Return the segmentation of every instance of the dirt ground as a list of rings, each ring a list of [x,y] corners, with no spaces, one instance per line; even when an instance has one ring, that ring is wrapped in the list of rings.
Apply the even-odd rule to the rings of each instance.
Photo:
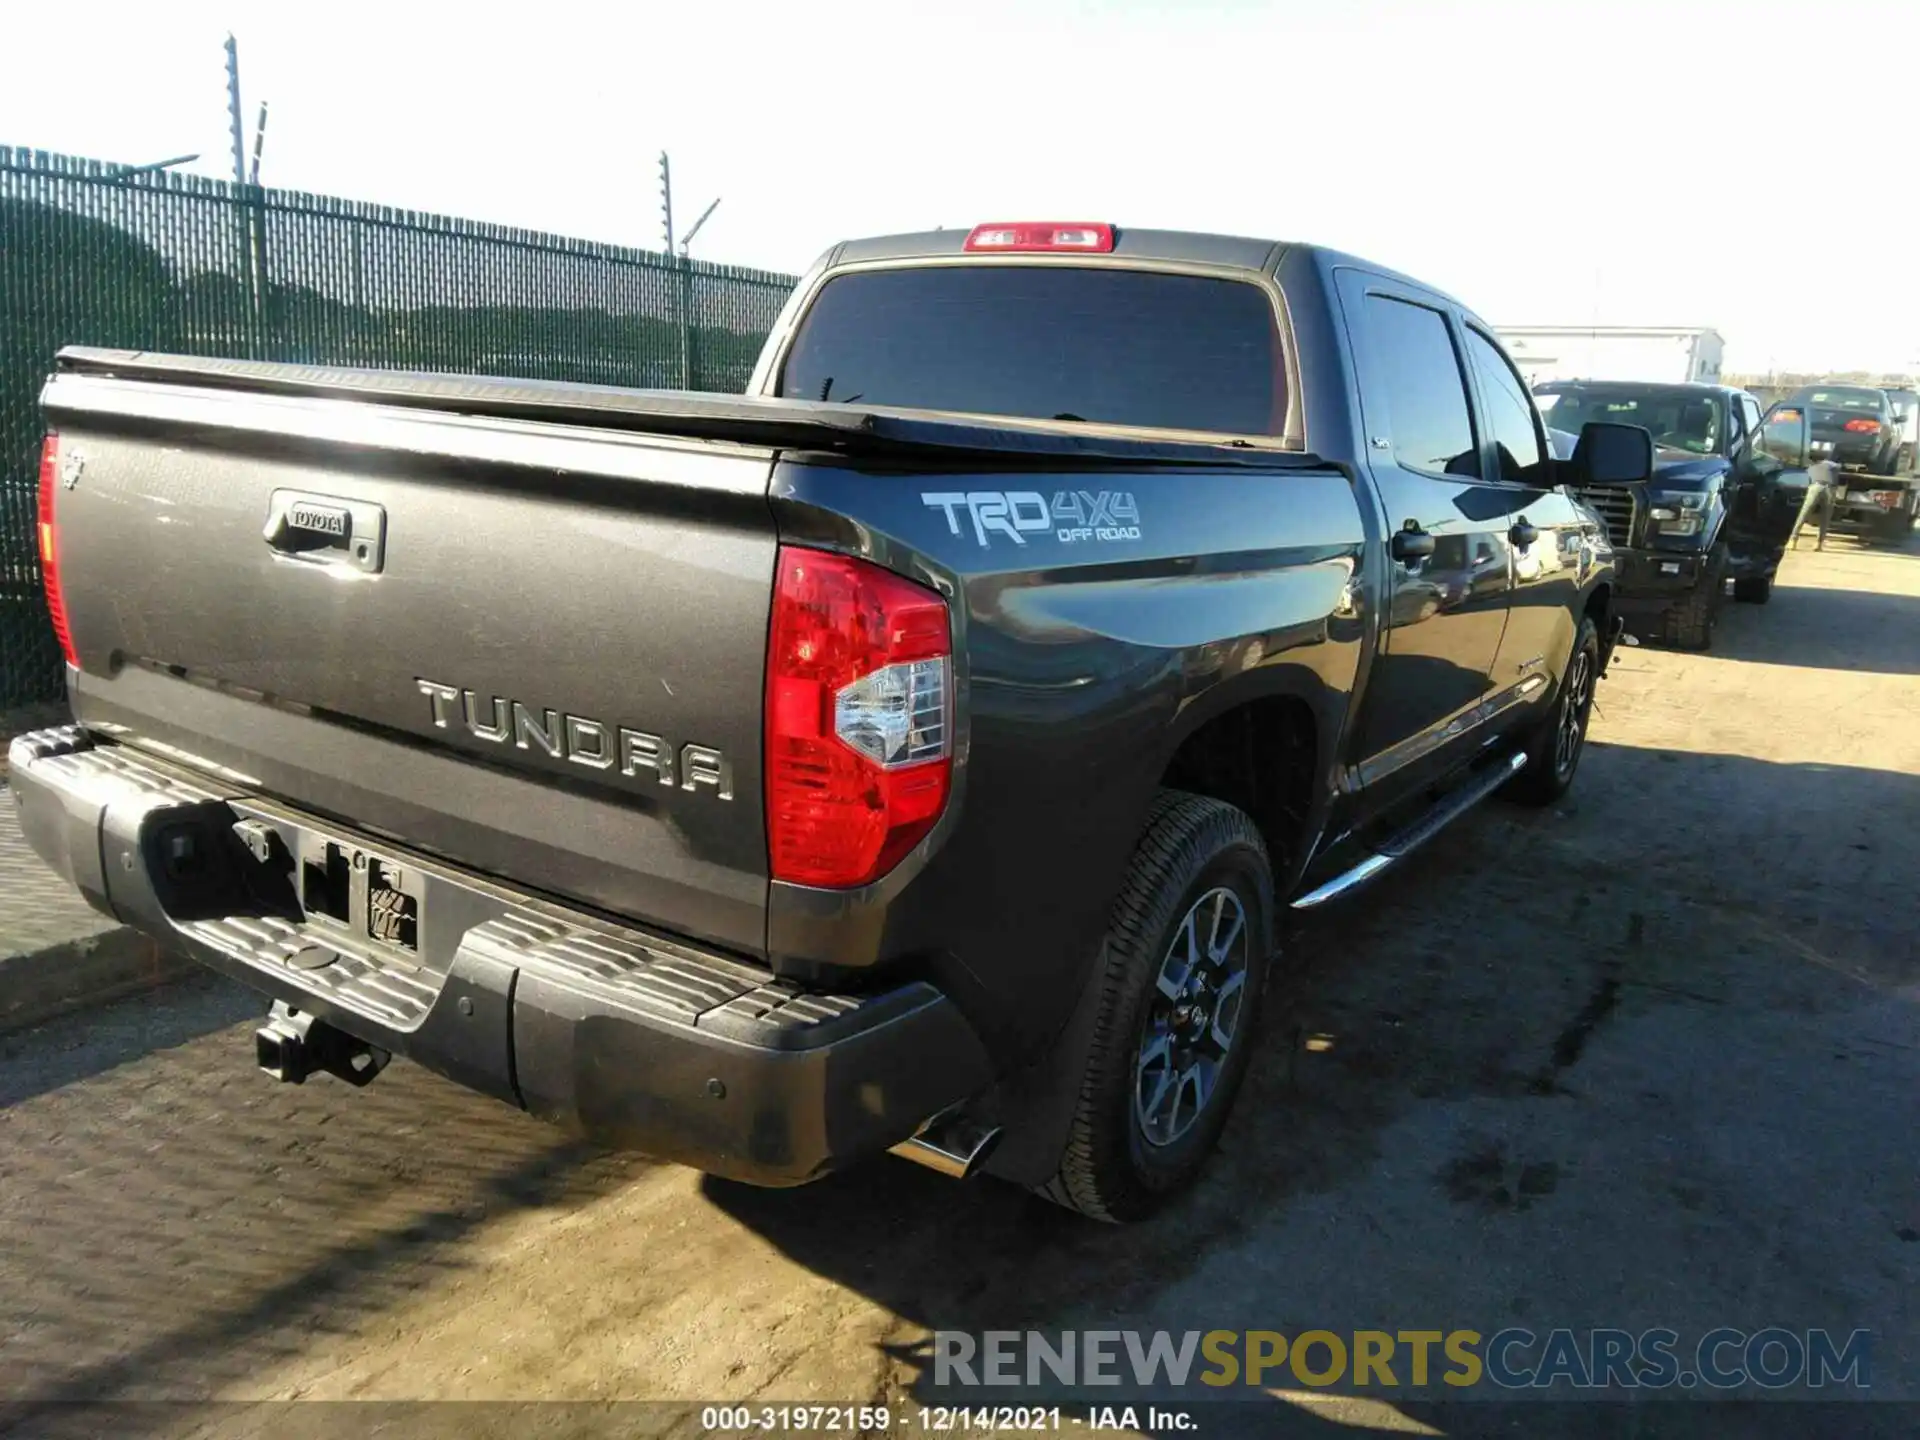
[[[797,1192],[760,1192],[579,1144],[404,1064],[361,1093],[330,1081],[275,1087],[252,1068],[252,998],[211,978],[0,1042],[0,1397],[18,1406],[70,1400],[466,1399],[931,1401],[930,1331],[1098,1326],[1185,1329],[1617,1327],[1872,1329],[1874,1397],[1916,1401],[1920,1193],[1914,1142],[1920,1039],[1920,543],[1895,553],[1834,540],[1826,554],[1794,553],[1770,607],[1730,606],[1711,655],[1624,648],[1606,682],[1580,782],[1555,812],[1485,808],[1304,939],[1265,1017],[1266,1041],[1221,1152],[1196,1194],[1147,1226],[1106,1229],[994,1183],[955,1184],[893,1159]],[[1465,1420],[1415,1399],[1339,1403],[1286,1394],[1233,1408],[1264,1433],[1570,1433],[1570,1407]],[[1837,1433],[1871,1417],[1910,1434],[1915,1410],[1867,1404],[1844,1427],[1766,1410],[1743,1433]],[[286,1433],[285,1412],[235,1407],[193,1421],[224,1433]]]

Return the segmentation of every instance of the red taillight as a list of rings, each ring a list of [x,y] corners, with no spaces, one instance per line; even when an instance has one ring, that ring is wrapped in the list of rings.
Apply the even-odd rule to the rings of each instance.
[[[55,507],[55,495],[60,465],[58,435],[49,432],[43,443],[38,480],[38,550],[47,606],[55,632],[67,664],[77,668],[78,661],[72,640],[61,588],[58,565],[58,540]]]
[[[837,554],[783,545],[778,555],[767,670],[766,721],[766,806],[771,875],[777,880],[822,887],[859,887],[886,873],[931,830],[945,807],[950,785],[953,723],[951,651],[947,605],[940,595],[870,563]]]
[[[1057,251],[1096,253],[1111,253],[1114,247],[1114,229],[1110,224],[1074,222],[998,222],[975,226],[963,246],[966,251],[1038,252]]]
[[[1880,428],[1880,422],[1876,419],[1865,417],[1857,417],[1846,421],[1843,428],[1848,432],[1861,433],[1876,433]]]

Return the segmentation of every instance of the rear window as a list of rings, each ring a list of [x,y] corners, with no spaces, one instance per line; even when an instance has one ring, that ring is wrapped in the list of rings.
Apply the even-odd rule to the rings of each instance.
[[[850,273],[829,281],[811,304],[785,361],[777,393],[802,399],[1161,428],[1260,435],[1283,434],[1287,408],[1286,372],[1272,305],[1265,291],[1252,283],[1106,267],[951,265]]]
[[[1882,392],[1863,389],[1829,389],[1814,391],[1807,395],[1807,403],[1827,407],[1879,411],[1885,403]]]

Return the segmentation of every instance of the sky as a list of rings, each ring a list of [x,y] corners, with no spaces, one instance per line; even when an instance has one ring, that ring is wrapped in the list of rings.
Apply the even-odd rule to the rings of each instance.
[[[1078,219],[1312,241],[1352,251],[1446,289],[1496,324],[1713,325],[1727,340],[1725,368],[1920,372],[1920,2],[1860,0],[1843,7],[1708,0],[1462,0],[943,0],[773,0],[455,5],[151,0],[137,6],[73,0],[0,8],[12,63],[0,88],[0,142],[133,163],[201,152],[191,171],[230,175],[223,39],[238,36],[249,143],[256,104],[270,102],[262,183],[658,249],[657,154],[670,151],[679,226],[720,198],[693,251],[708,259],[796,273],[838,238],[1009,219]]]

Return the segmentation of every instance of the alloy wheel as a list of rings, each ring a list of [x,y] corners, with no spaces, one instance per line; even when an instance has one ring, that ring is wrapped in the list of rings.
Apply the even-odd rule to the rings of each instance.
[[[1218,885],[1197,898],[1176,930],[1157,975],[1137,1054],[1134,1081],[1134,1115],[1146,1142],[1156,1147],[1174,1144],[1192,1128],[1216,1093],[1223,1067],[1242,1025],[1250,956],[1251,935],[1245,905],[1233,889]]]
[[[1554,763],[1556,774],[1563,776],[1570,773],[1578,757],[1584,737],[1593,691],[1593,667],[1590,653],[1583,647],[1576,654],[1566,679],[1566,690],[1557,728]]]

